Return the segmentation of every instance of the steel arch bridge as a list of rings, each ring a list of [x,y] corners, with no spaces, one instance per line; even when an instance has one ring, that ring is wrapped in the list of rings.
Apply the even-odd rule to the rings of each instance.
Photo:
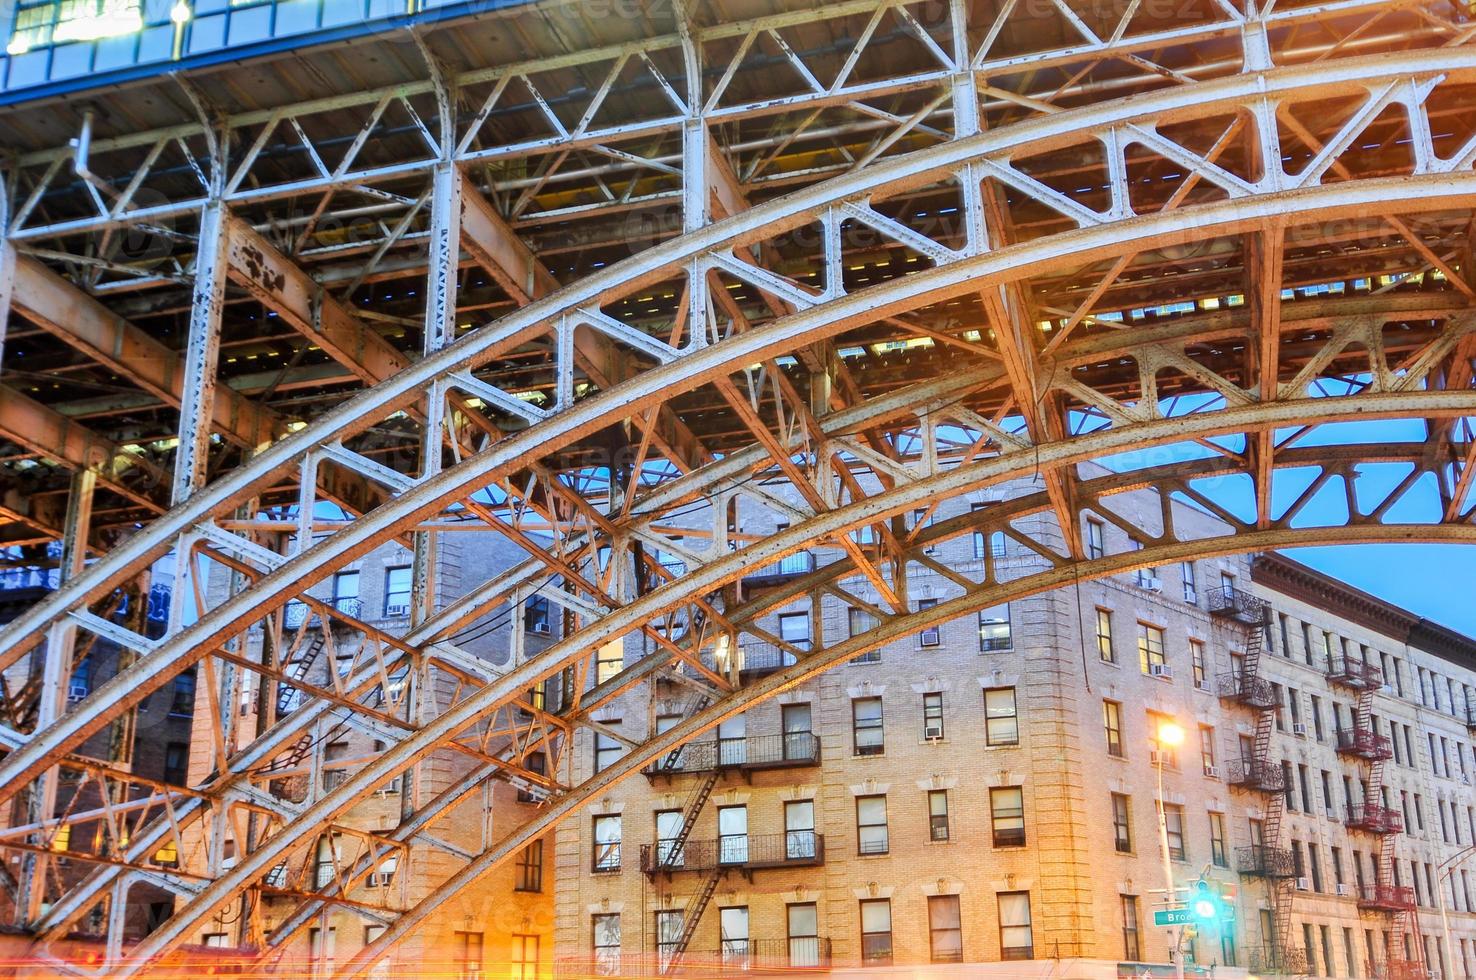
[[[338,972],[362,975],[446,902],[610,785],[756,702],[919,628],[1068,583],[1188,558],[1302,544],[1472,539],[1476,330],[1476,20],[1460,4],[1203,2],[1171,11],[939,0],[850,0],[813,10],[689,3],[640,23],[637,37],[489,67],[442,29],[398,48],[420,75],[315,98],[253,102],[207,75],[174,81],[185,117],[107,134],[89,111],[77,141],[26,148],[8,161],[6,283],[12,333],[23,322],[137,385],[143,405],[175,424],[177,441],[130,448],[128,430],[88,429],[56,406],[3,387],[5,438],[71,474],[67,514],[14,510],[9,541],[63,538],[63,583],[0,636],[0,668],[45,651],[45,673],[0,729],[0,802],[26,804],[33,820],[0,831],[0,847],[25,856],[14,908],[44,958],[99,906],[105,909],[106,957],[70,972],[132,976],[171,954],[226,905],[268,893],[292,907],[274,928],[249,915],[239,940],[264,958],[281,953],[324,908],[353,909],[386,929]],[[289,711],[210,726],[211,775],[188,789],[146,784],[78,747],[195,665],[225,705],[248,684],[294,683],[303,695]],[[436,823],[490,780],[510,781],[546,801],[536,816],[403,904],[356,893],[385,858],[428,871]],[[296,417],[227,383],[220,343],[241,294],[312,343],[324,396]],[[712,702],[591,778],[568,780],[570,748],[607,703],[681,669],[700,676]],[[415,551],[413,614],[403,630],[366,622],[309,593],[337,570],[390,541]],[[69,853],[92,868],[78,883],[48,875],[53,801],[62,778],[92,780],[114,808],[152,815],[130,835]],[[153,639],[116,622],[113,597],[171,553],[184,585],[208,562],[231,570],[229,587],[176,600],[167,633]],[[497,669],[457,647],[457,636],[539,594],[561,609],[566,629],[547,649]],[[506,537],[528,557],[442,609],[433,603],[436,541],[471,526]],[[330,724],[372,733],[387,748],[336,786],[289,801],[273,785]],[[801,651],[763,628],[766,613],[839,598],[875,610],[871,632]],[[929,553],[939,540],[1001,531],[1036,556],[1029,569],[943,570]],[[747,638],[784,647],[796,662],[752,684],[711,668],[712,652]],[[73,704],[65,696],[77,649],[94,637],[130,651],[121,673]],[[349,672],[313,686],[292,673],[298,650],[328,633],[357,638]],[[173,916],[137,944],[122,935],[130,887],[145,880],[177,895]],[[347,823],[356,805],[397,778],[413,788],[398,826],[368,835]],[[184,344],[171,347],[135,323],[153,292],[180,296]],[[326,883],[306,873],[319,838],[338,828],[364,844]],[[744,576],[801,550],[816,557],[813,570],[750,596]],[[1118,524],[1142,549],[1094,556],[1081,540],[1087,514]],[[377,316],[356,299],[368,282],[419,283],[407,310]],[[1024,481],[1036,488],[933,523],[936,502]],[[591,663],[600,647],[643,635],[654,651],[599,680]],[[569,671],[575,696],[556,713],[536,709],[528,691]],[[1113,507],[1114,497],[1150,488],[1165,504],[1150,522]],[[118,259],[115,237],[140,232],[162,246],[144,262]],[[946,595],[918,610],[908,584],[920,574],[942,574]],[[1213,534],[1179,526],[1176,503],[1212,516]],[[468,302],[473,269],[493,279],[497,300]],[[582,104],[549,97],[570,76],[586,85]],[[1041,514],[1060,532],[1045,541],[1018,528]],[[449,781],[427,775],[439,757],[459,762]],[[332,237],[328,218],[366,235]],[[183,870],[160,853],[198,855]]]

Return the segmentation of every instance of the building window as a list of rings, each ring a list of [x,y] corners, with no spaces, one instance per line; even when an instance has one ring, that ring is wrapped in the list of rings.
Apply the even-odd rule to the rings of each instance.
[[[1133,844],[1131,830],[1129,796],[1118,793],[1111,793],[1112,820],[1114,833],[1115,850],[1119,853],[1132,853]]]
[[[543,840],[539,839],[531,842],[522,849],[518,856],[515,867],[515,890],[527,892],[541,892],[543,881]]]
[[[1145,674],[1150,674],[1154,665],[1161,668],[1166,666],[1163,629],[1139,621],[1137,625],[1137,640],[1141,671]]]
[[[1229,868],[1224,816],[1221,812],[1208,812],[1212,862],[1216,867]]]
[[[848,634],[851,639],[875,629],[879,622],[878,618],[868,610],[857,607],[848,607]],[[881,652],[878,648],[866,652],[852,659],[850,663],[870,663],[881,662]]]
[[[817,854],[817,841],[815,831],[814,804],[813,800],[786,801],[784,805],[785,849],[786,860],[814,859]]]
[[[1088,559],[1099,559],[1105,556],[1104,535],[1104,525],[1102,521],[1088,517],[1086,522],[1087,538],[1086,542]]]
[[[1001,956],[1001,960],[1033,960],[1033,941],[1029,892],[1002,892],[997,894]]]
[[[1130,962],[1135,962],[1141,959],[1141,949],[1139,935],[1138,902],[1137,896],[1124,894],[1120,896],[1122,909],[1124,949],[1124,959]]]
[[[541,635],[549,635],[551,631],[550,603],[546,597],[539,595],[529,595],[524,602],[524,627],[526,632]]]
[[[1096,642],[1100,661],[1108,663],[1116,663],[1116,659],[1112,639],[1112,629],[1111,610],[1096,608]]]
[[[593,819],[593,837],[594,847],[592,865],[592,869],[595,873],[620,871],[621,862],[622,817],[618,814],[596,815]]]
[[[1213,727],[1202,725],[1199,728],[1201,746],[1202,768],[1206,776],[1215,776],[1217,772],[1215,745],[1215,731]]]
[[[868,964],[890,964],[892,956],[891,910],[889,899],[872,899],[859,901],[860,909],[862,960]]]
[[[591,916],[595,973],[601,976],[616,976],[620,974],[621,956],[621,917],[619,913],[599,913]]]
[[[961,962],[963,958],[960,901],[958,895],[937,895],[928,897],[928,906],[931,960],[935,962]]]
[[[1208,690],[1208,668],[1204,641],[1196,639],[1190,639],[1188,643],[1191,659],[1194,687],[1199,690]]]
[[[535,980],[538,974],[540,947],[540,935],[513,934],[511,938],[511,980]]]
[[[1004,787],[990,789],[993,841],[994,847],[1010,847],[1023,846],[1026,842],[1023,802],[1023,792],[1021,787]]]
[[[1019,733],[1016,707],[1015,688],[1006,688],[986,689],[984,693],[986,736],[986,744],[990,746],[1007,746],[1019,744]]]
[[[742,969],[748,965],[750,952],[750,921],[748,906],[730,906],[719,908],[720,959],[726,967]]]
[[[923,694],[923,739],[928,740],[938,740],[944,737],[943,696],[942,692],[929,692]]]
[[[1013,649],[1009,604],[1002,604],[978,612],[978,623],[981,652],[995,652]]]
[[[779,635],[781,640],[801,650],[809,650],[811,642],[810,617],[808,613],[800,612],[782,614],[778,616]]]
[[[480,980],[483,974],[483,933],[479,932],[457,931],[453,933],[456,943],[456,962],[457,976],[462,980]]]
[[[166,747],[163,780],[167,784],[177,786],[183,786],[187,784],[188,755],[188,743],[169,742]]]
[[[1164,725],[1174,722],[1171,717],[1148,711],[1147,715],[1149,730],[1149,742],[1153,760],[1168,769],[1178,769],[1177,749],[1173,746],[1161,743],[1158,734]]]
[[[1166,826],[1169,852],[1171,859],[1179,861],[1187,861],[1187,856],[1184,834],[1183,809],[1181,805],[1161,803]]]
[[[654,927],[659,968],[663,971],[671,964],[683,930],[683,912],[679,909],[667,909],[654,912]]]
[[[817,907],[815,903],[791,903],[786,906],[786,920],[789,962],[791,968],[812,968],[821,965]]]
[[[325,930],[314,927],[309,929],[309,975],[316,977],[327,977],[333,975],[336,952],[336,928],[330,927]]]
[[[1107,751],[1110,756],[1121,758],[1124,754],[1122,731],[1121,703],[1110,700],[1103,700],[1103,720]]]
[[[547,766],[546,754],[540,751],[527,753],[524,764],[529,772],[538,775],[545,775]],[[517,801],[521,803],[537,803],[543,794],[532,789],[533,785],[530,781],[529,788],[517,790]]]
[[[941,642],[940,626],[935,625],[924,627],[918,634],[918,642],[920,647],[925,648],[938,647]],[[922,599],[917,601],[916,607],[918,614],[931,609],[937,605],[938,599]]]
[[[410,566],[388,567],[385,572],[384,617],[399,617],[408,615],[411,599],[412,571]]]
[[[930,839],[936,842],[947,841],[950,837],[949,815],[948,808],[948,795],[946,790],[934,790],[927,793],[928,800],[930,831]]]
[[[193,667],[177,675],[174,679],[171,702],[169,715],[188,717],[193,716],[195,707],[196,677],[196,671]]]
[[[810,760],[817,758],[818,742],[812,731],[811,706],[807,703],[781,705],[781,726],[783,734],[783,756],[785,760],[803,759]]]
[[[596,731],[593,738],[594,750],[594,764],[595,772],[600,772],[616,762],[624,753],[624,749],[621,743],[612,736]],[[605,722],[606,727],[618,726],[620,721],[615,720]]]
[[[858,853],[862,855],[884,854],[889,852],[889,840],[887,820],[886,795],[857,796],[856,803],[856,814],[858,837]]]
[[[1185,561],[1181,563],[1183,599],[1186,603],[1197,604],[1197,589],[1196,568],[1193,561]]]
[[[879,696],[852,699],[853,729],[853,753],[858,756],[883,754],[884,749],[884,738],[882,700]]]
[[[605,683],[617,675],[623,668],[623,643],[619,640],[599,646],[596,651],[595,674],[596,685]]]
[[[332,599],[335,609],[351,616],[360,616],[359,598],[360,594],[360,572],[355,570],[335,573],[332,583]]]

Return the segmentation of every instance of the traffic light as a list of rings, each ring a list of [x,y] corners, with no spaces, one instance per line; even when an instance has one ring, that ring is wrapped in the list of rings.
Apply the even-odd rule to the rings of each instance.
[[[1197,882],[1195,892],[1190,901],[1190,908],[1193,915],[1200,921],[1213,921],[1219,917],[1220,905],[1218,897],[1211,889],[1208,881],[1201,879]]]

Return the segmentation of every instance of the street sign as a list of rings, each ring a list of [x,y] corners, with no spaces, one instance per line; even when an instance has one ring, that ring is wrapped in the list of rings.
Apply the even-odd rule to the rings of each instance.
[[[1154,911],[1154,926],[1167,926],[1191,924],[1196,920],[1190,909],[1182,907],[1171,909]]]

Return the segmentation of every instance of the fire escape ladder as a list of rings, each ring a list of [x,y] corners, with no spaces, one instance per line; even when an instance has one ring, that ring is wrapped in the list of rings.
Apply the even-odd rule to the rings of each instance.
[[[684,806],[682,823],[675,837],[661,842],[662,848],[658,848],[658,853],[649,873],[653,878],[656,873],[679,865],[683,859],[685,846],[694,830],[698,816],[709,798],[720,776],[719,771],[715,770],[708,774],[693,790]]]
[[[696,696],[687,704],[682,717],[690,718],[704,709],[711,703],[712,698],[710,694],[703,693]],[[679,770],[683,746],[676,746],[663,760],[660,767],[663,772],[670,773]]]
[[[671,973],[679,964],[694,937],[702,916],[712,899],[724,871],[720,864],[710,872],[704,881],[701,889],[684,908],[682,929],[661,971],[663,975]]]
[[[310,645],[287,669],[286,673],[289,679],[278,683],[276,712],[278,718],[290,711],[301,692],[294,686],[303,681],[325,646],[324,635],[320,632],[314,636]]]
[[[1271,744],[1277,709],[1272,685],[1260,675],[1261,660],[1267,649],[1272,624],[1270,604],[1240,590],[1227,589],[1221,594],[1211,596],[1210,614],[1244,625],[1244,656],[1239,673],[1232,672],[1220,682],[1221,697],[1229,697],[1258,712],[1250,759],[1242,761],[1241,786],[1267,794],[1262,829],[1261,856],[1253,859],[1253,866],[1267,878],[1267,896],[1273,907],[1272,935],[1263,937],[1262,969],[1288,974],[1304,972],[1300,951],[1293,948],[1289,936],[1292,905],[1295,893],[1294,880],[1276,870],[1280,864],[1280,834],[1285,805],[1285,785],[1282,770],[1271,761]]]

